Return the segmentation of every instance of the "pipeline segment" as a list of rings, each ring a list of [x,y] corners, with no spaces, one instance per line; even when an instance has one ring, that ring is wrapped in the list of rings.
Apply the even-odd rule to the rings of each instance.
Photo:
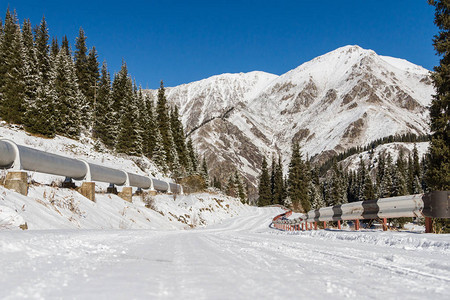
[[[12,141],[2,139],[0,142],[0,168],[5,169],[13,168],[17,170],[23,170],[49,174],[68,177],[77,180],[82,180],[87,179],[86,177],[90,172],[90,180],[94,181],[110,183],[121,186],[127,184],[131,186],[146,189],[152,189],[164,192],[180,193],[182,189],[180,185],[173,183],[169,183],[164,181],[111,168],[87,162],[80,160],[49,153],[24,146],[18,145]]]

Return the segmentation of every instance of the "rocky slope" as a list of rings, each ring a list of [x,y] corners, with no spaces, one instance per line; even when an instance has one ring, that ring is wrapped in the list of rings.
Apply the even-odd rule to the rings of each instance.
[[[345,46],[307,62],[281,76],[260,72],[218,75],[207,79],[166,89],[169,101],[179,106],[187,132],[193,137],[201,155],[206,157],[212,174],[225,179],[236,167],[252,184],[256,183],[263,155],[281,155],[286,168],[292,142],[299,142],[305,155],[311,156],[318,154],[317,160],[357,145],[363,145],[373,140],[390,135],[409,133],[424,134],[429,131],[427,123],[427,106],[431,101],[433,90],[428,70],[404,60],[377,55],[374,51],[362,49],[358,46]],[[153,94],[157,91],[147,91]]]

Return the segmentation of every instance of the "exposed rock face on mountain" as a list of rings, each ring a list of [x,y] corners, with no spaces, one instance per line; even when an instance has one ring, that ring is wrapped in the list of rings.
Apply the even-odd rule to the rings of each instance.
[[[280,76],[261,72],[219,75],[203,80],[166,89],[169,101],[179,106],[186,132],[191,134],[201,156],[206,156],[211,174],[223,179],[228,178],[231,172],[237,168],[252,184],[256,184],[263,156],[282,155],[286,168],[288,163],[292,141],[300,143],[304,155],[310,156],[319,154],[318,159],[357,145],[364,145],[376,139],[391,135],[408,133],[423,134],[430,132],[427,123],[428,114],[427,107],[430,103],[433,90],[428,70],[401,59],[381,56],[370,50],[365,50],[357,46],[346,46],[316,58]]]

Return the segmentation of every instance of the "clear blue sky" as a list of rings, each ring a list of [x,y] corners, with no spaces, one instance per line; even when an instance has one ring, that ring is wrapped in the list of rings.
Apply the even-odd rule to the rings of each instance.
[[[86,31],[88,47],[96,46],[101,60],[106,60],[112,74],[120,69],[122,58],[126,61],[131,74],[143,87],[157,88],[162,78],[169,87],[223,73],[247,72],[257,70],[278,74],[282,74],[315,57],[345,45],[356,44],[364,48],[373,50],[379,54],[403,58],[429,69],[439,62],[432,47],[432,36],[438,32],[433,22],[434,9],[424,0],[294,0],[224,1],[220,0],[198,1],[137,1],[133,0],[123,1],[66,1],[62,0],[28,1],[1,0],[2,20],[8,6],[12,9],[16,9],[21,22],[26,18],[30,18],[33,24],[38,24],[44,14],[48,22],[51,35],[59,38],[66,33],[73,46],[80,25]]]

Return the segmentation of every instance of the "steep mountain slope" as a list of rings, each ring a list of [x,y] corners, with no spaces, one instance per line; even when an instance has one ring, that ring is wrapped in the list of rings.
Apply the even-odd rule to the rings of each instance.
[[[363,145],[373,140],[390,135],[409,133],[428,134],[427,115],[427,106],[430,102],[433,91],[428,70],[401,59],[376,55],[375,51],[362,49],[358,46],[345,46],[307,62],[281,76],[258,72],[219,75],[204,80],[167,89],[168,100],[179,106],[187,132],[192,134],[201,155],[207,157],[211,173],[225,179],[235,167],[244,174],[251,183],[255,183],[263,155],[270,156],[275,153],[282,156],[286,168],[292,142],[299,142],[303,152],[309,156],[319,154],[317,160],[357,145]]]

